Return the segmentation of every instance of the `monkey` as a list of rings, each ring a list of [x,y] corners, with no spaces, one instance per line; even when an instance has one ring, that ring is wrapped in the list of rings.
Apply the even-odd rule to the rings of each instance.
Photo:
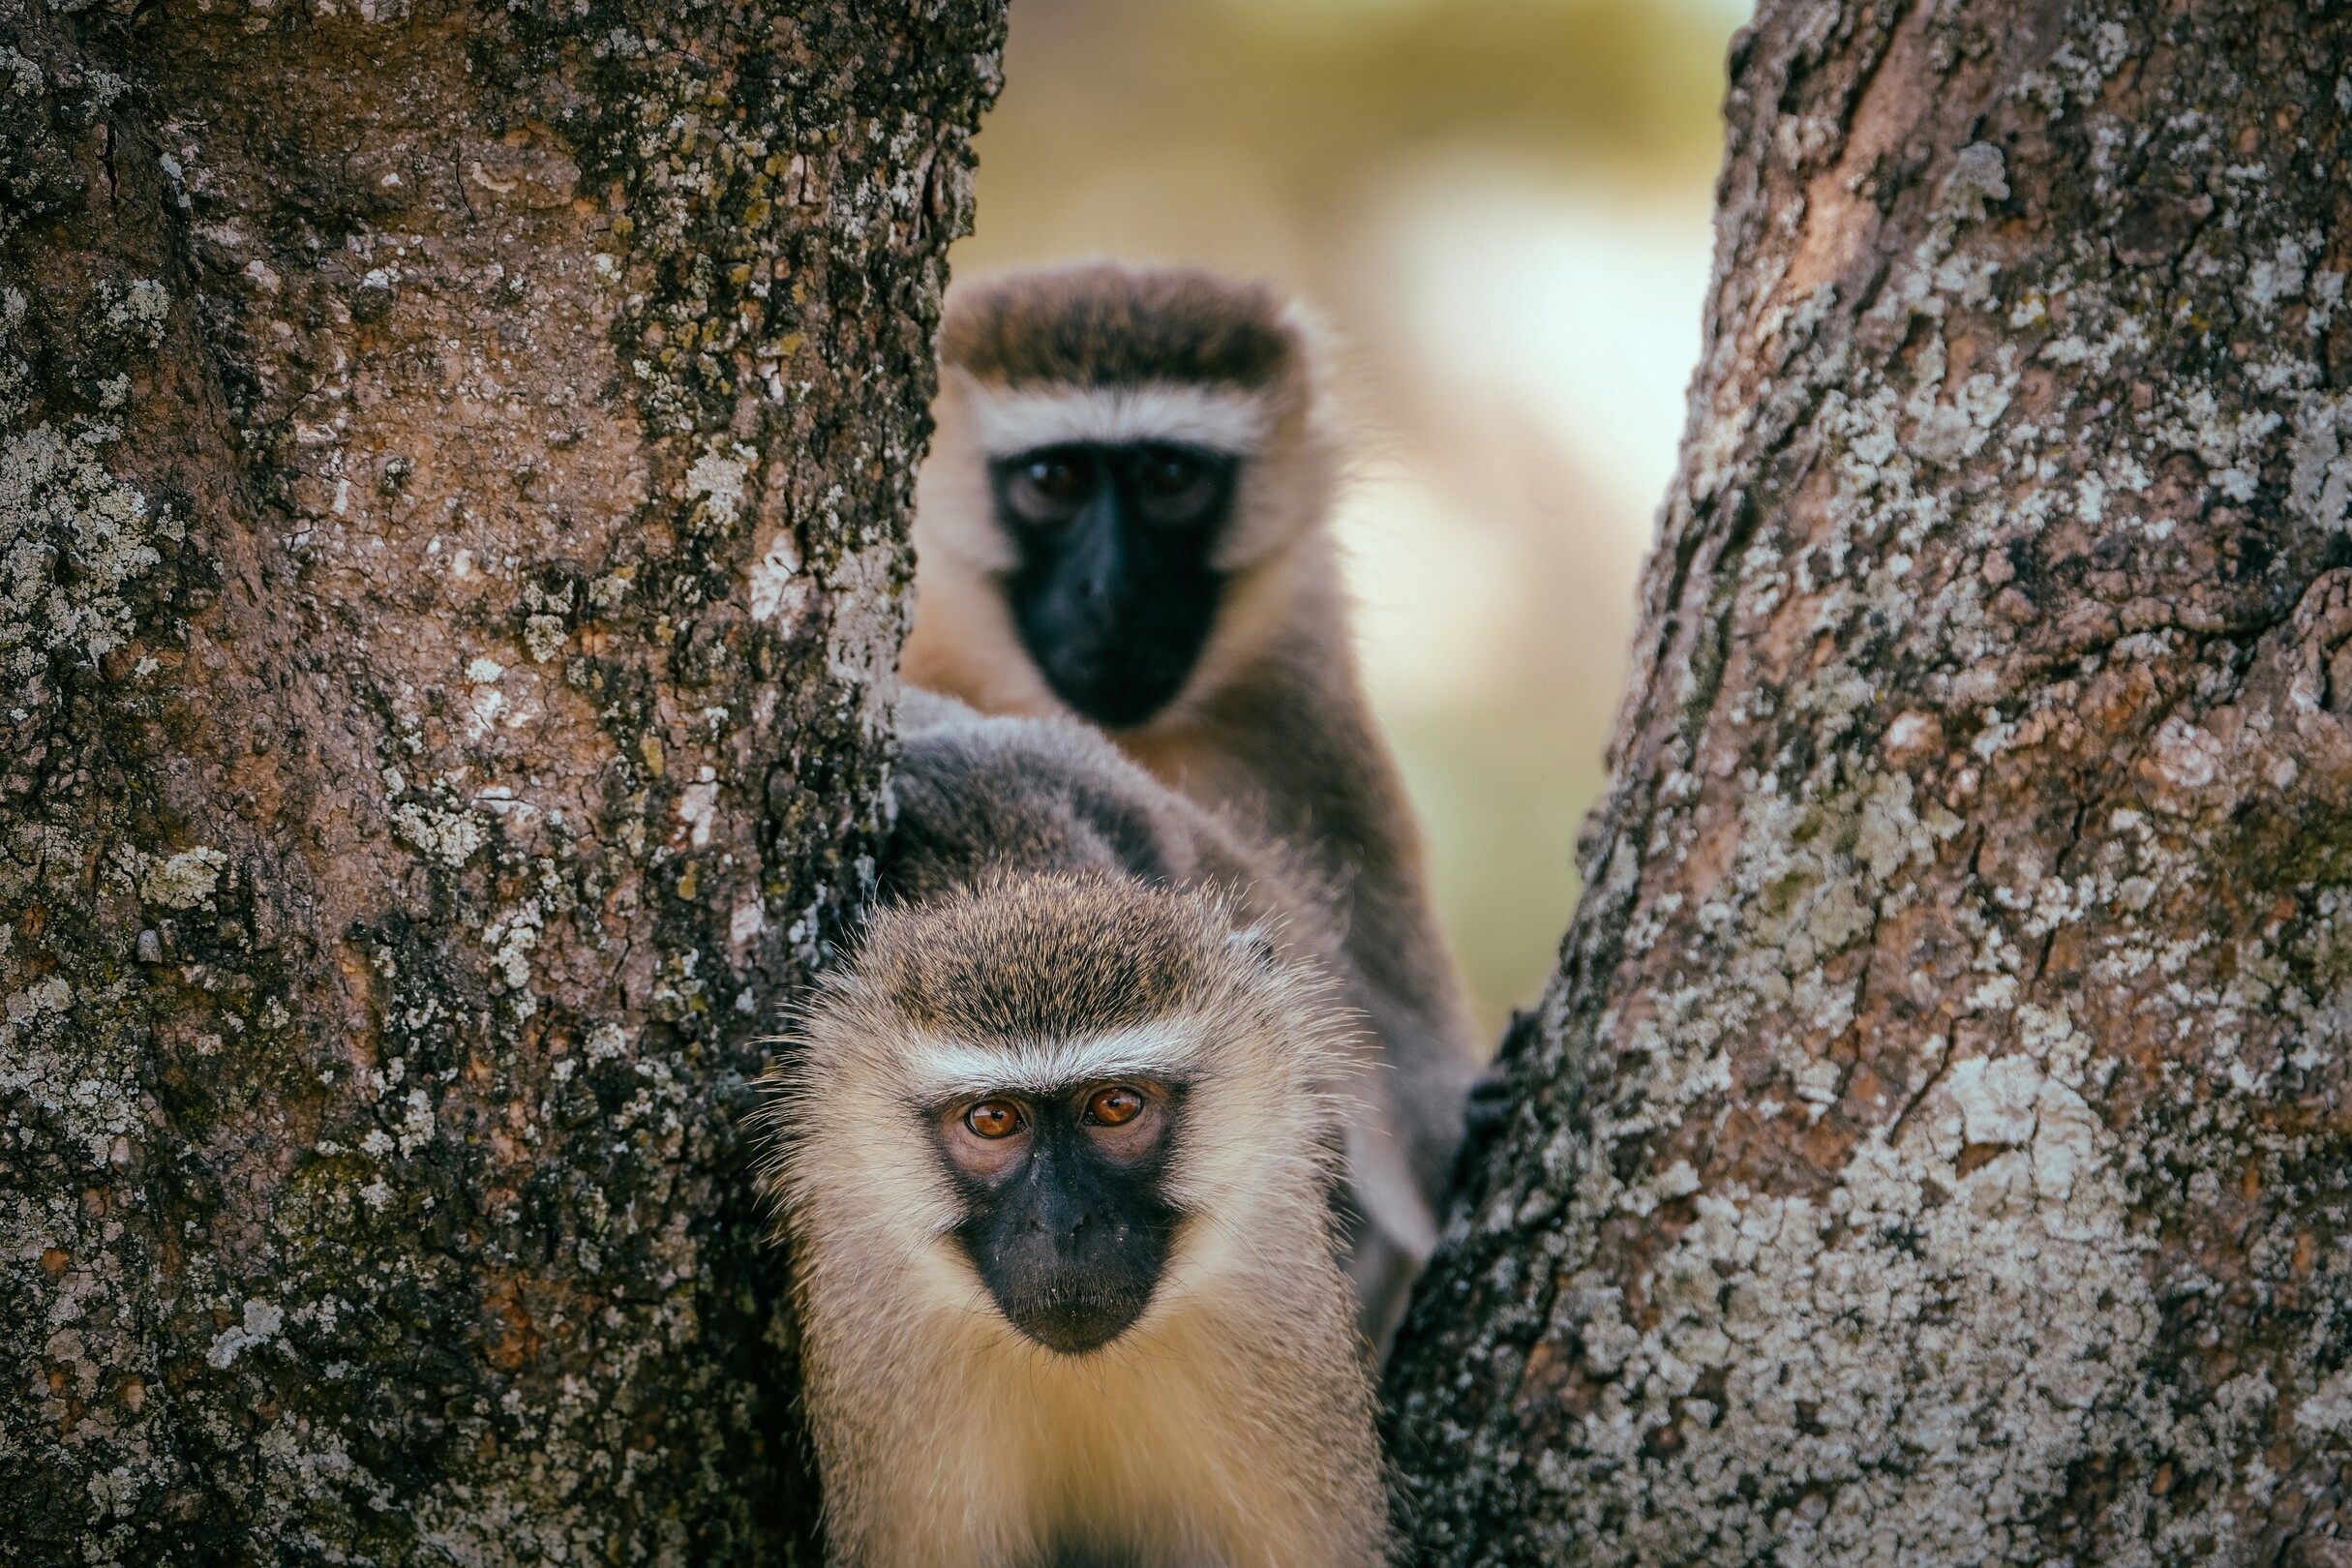
[[[1076,716],[1101,726],[1128,756],[1198,803],[1253,817],[1303,859],[1336,899],[1353,1000],[1382,1043],[1416,1198],[1408,1213],[1392,1204],[1360,1230],[1350,1263],[1375,1342],[1383,1345],[1431,1250],[1463,1131],[1465,1096],[1482,1069],[1462,988],[1431,902],[1420,833],[1358,678],[1347,602],[1328,524],[1345,455],[1325,389],[1319,328],[1270,289],[1192,269],[1096,263],[1001,277],[953,290],[942,324],[935,439],[916,483],[916,619],[901,661],[906,679],[994,713]]]
[[[790,1239],[807,1415],[822,1474],[829,1560],[837,1568],[1366,1568],[1388,1561],[1387,1513],[1370,1385],[1332,1202],[1345,1135],[1342,1098],[1362,1031],[1316,954],[1329,944],[1275,861],[1071,722],[984,718],[936,698],[905,734],[882,903],[797,1015],[770,1081],[775,1146],[762,1176]]]

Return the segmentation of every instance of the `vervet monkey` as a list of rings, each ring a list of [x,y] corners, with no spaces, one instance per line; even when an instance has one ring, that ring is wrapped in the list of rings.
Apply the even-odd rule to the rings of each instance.
[[[944,722],[910,733],[887,902],[801,1013],[775,1079],[779,1149],[768,1175],[792,1237],[807,1407],[824,1480],[827,1540],[835,1568],[1371,1568],[1387,1561],[1386,1513],[1369,1387],[1332,1209],[1354,1025],[1325,975],[1250,889],[1222,883],[1251,860],[1246,846],[1074,725],[957,717],[940,703]]]
[[[1327,523],[1343,460],[1309,326],[1272,291],[1197,271],[1102,263],[1005,277],[954,292],[942,329],[937,431],[917,496],[917,619],[902,663],[908,679],[996,713],[1077,715],[1102,726],[1129,756],[1195,801],[1258,818],[1333,890],[1349,966],[1350,995],[1384,1044],[1401,1132],[1419,1196],[1417,1217],[1380,1216],[1350,1264],[1382,1338],[1431,1246],[1462,1131],[1464,1096],[1480,1068],[1462,990],[1428,897],[1419,831],[1360,686],[1343,587]]]

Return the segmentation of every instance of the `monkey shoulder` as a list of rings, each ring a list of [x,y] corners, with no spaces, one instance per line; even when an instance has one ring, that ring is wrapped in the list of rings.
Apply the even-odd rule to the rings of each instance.
[[[1313,871],[1240,814],[1207,808],[1171,789],[1133,763],[1097,729],[1072,720],[982,714],[955,699],[909,687],[900,711],[901,759],[892,784],[897,817],[881,868],[885,895],[912,901],[1022,873],[1098,871],[1162,886],[1212,888],[1232,899],[1243,918],[1272,920],[1285,930],[1289,947],[1313,950],[1329,963],[1339,944],[1329,912],[1334,901]]]
[[[950,699],[910,691],[901,718],[902,754],[892,785],[897,816],[882,872],[886,890],[912,899],[1020,871],[1109,870],[1160,882],[1190,868],[1169,863],[1184,835],[1171,815],[1105,742],[1074,723],[982,715]]]

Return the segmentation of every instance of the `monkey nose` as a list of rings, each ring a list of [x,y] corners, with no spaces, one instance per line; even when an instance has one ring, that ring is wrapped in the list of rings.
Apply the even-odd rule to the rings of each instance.
[[[1121,1213],[1116,1205],[1091,1200],[1084,1194],[1061,1191],[1006,1218],[995,1246],[983,1245],[975,1253],[984,1282],[1011,1324],[1037,1342],[1066,1353],[1083,1353],[1114,1339],[1142,1314],[1152,1298],[1161,1266],[1161,1250],[1148,1228]]]
[[[1064,1216],[1031,1215],[1022,1222],[1021,1229],[1024,1234],[1035,1237],[1044,1237],[1058,1243],[1076,1243],[1088,1228],[1098,1222],[1096,1217],[1090,1210],[1081,1210],[1073,1215]]]

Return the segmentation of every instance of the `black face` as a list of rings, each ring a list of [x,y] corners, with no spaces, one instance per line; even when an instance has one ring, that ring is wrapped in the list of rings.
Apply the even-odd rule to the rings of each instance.
[[[1161,1193],[1175,1094],[1165,1086],[1122,1080],[1088,1084],[1049,1098],[1008,1094],[956,1102],[938,1112],[938,1134],[968,1209],[955,1236],[1005,1315],[1025,1336],[1059,1352],[1082,1355],[1117,1338],[1144,1312],[1157,1286],[1179,1215]]]
[[[1151,718],[1178,693],[1198,658],[1218,608],[1222,583],[1209,561],[1232,506],[1238,460],[1230,455],[1161,442],[1128,445],[1071,444],[1035,450],[991,464],[991,481],[999,520],[1016,545],[1019,562],[1006,582],[1010,603],[1025,645],[1054,691],[1080,714],[1107,727],[1130,726]]]

